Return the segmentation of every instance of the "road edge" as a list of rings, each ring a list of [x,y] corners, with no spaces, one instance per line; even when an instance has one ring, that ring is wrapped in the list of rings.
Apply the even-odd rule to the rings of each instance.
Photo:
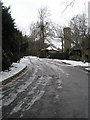
[[[1,82],[0,81],[0,86],[6,85],[7,84],[12,81],[15,77],[19,76],[22,72],[26,71],[27,67],[26,65],[23,69],[14,75],[8,78]]]

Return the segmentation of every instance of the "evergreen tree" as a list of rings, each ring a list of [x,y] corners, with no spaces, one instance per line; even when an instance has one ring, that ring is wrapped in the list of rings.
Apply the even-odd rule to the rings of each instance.
[[[22,53],[26,50],[27,46],[24,45],[27,44],[23,42],[25,38],[23,36],[21,31],[20,33],[19,29],[18,31],[15,25],[14,19],[12,18],[10,10],[10,7],[6,8],[8,7],[3,6],[3,3],[2,5],[2,70],[8,69],[9,71],[9,68],[12,63],[13,62],[17,62],[20,58],[21,57],[25,54]],[[23,44],[24,48],[22,46]]]

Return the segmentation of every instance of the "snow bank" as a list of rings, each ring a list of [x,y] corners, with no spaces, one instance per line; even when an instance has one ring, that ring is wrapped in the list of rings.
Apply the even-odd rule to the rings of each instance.
[[[10,67],[10,71],[6,70],[7,71],[1,71],[0,74],[0,82],[1,82],[15,75],[24,69],[26,66],[25,64],[15,63],[14,64],[13,62],[12,67]]]
[[[28,56],[21,58],[20,63],[21,64],[28,65],[30,62],[29,58],[28,57]]]
[[[31,64],[33,63],[31,62],[37,62],[37,61],[39,58],[35,56],[25,56],[27,57],[23,57],[20,61],[20,63],[22,63],[26,65]]]
[[[88,67],[90,66],[90,63],[87,62],[85,63],[81,61],[77,61],[69,60],[60,60],[63,62],[69,64],[73,66],[77,66]]]
[[[0,82],[1,82],[8,79],[9,78],[10,78],[22,71],[26,66],[32,62],[34,62],[38,60],[36,59],[40,59],[34,56],[27,56],[22,58],[21,59],[19,63],[13,63],[10,68],[10,71],[7,70],[3,71],[0,72]]]
[[[84,68],[89,71],[90,71],[90,66],[89,68]]]

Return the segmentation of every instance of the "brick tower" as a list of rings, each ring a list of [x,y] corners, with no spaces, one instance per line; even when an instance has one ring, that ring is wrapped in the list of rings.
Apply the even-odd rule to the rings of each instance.
[[[70,49],[71,47],[71,29],[68,27],[66,27],[63,29],[64,33],[64,51],[66,51]]]

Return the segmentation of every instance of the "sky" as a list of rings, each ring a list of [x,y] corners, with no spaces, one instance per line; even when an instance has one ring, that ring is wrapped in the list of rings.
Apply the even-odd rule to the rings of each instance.
[[[90,0],[75,0],[75,3],[73,7],[71,6],[68,7],[64,13],[63,10],[65,9],[66,5],[67,5],[73,0],[1,0],[4,4],[4,5],[8,7],[9,5],[11,8],[11,14],[13,19],[15,19],[15,21],[17,28],[21,30],[24,33],[22,34],[26,33],[24,34],[29,34],[30,30],[30,27],[31,23],[36,22],[38,19],[38,10],[42,7],[47,7],[50,12],[51,15],[50,18],[54,23],[59,24],[62,26],[68,26],[68,24],[72,17],[78,14],[86,13],[87,15],[88,10],[87,5],[88,7],[88,1],[90,1]]]

